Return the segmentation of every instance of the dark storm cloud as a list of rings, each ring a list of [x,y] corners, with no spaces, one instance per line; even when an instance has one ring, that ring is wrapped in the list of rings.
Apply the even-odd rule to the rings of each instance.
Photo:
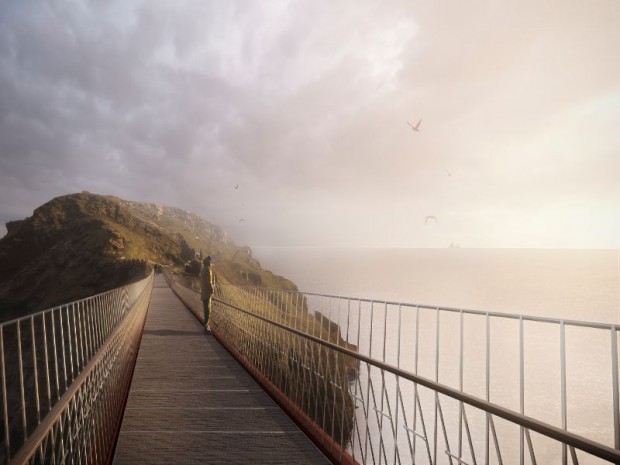
[[[181,183],[183,178],[183,167],[193,156],[207,157],[212,153],[209,135],[225,115],[232,99],[227,83],[204,73],[186,72],[159,64],[156,56],[170,41],[165,11],[152,11],[142,6],[115,10],[102,4],[45,6],[37,8],[13,2],[2,16],[2,60],[0,68],[0,102],[3,109],[0,130],[0,165],[4,177],[9,174],[24,189],[40,191],[44,201],[49,195],[84,188],[118,191],[134,196],[156,182]],[[177,166],[162,172],[172,160]],[[3,190],[10,188],[5,181]]]

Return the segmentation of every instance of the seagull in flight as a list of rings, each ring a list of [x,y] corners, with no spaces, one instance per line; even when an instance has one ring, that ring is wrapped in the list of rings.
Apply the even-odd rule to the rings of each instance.
[[[409,122],[406,123],[411,127],[413,131],[419,132],[419,128],[422,121],[422,119],[420,119],[415,126],[413,125]]]
[[[437,220],[436,216],[432,215],[427,215],[425,219],[425,224],[426,224],[430,221],[434,221],[436,225],[437,224]]]
[[[245,221],[242,217],[240,220],[239,218],[239,223],[244,223]]]
[[[235,190],[237,190],[239,186],[239,184],[236,184],[234,187]]]

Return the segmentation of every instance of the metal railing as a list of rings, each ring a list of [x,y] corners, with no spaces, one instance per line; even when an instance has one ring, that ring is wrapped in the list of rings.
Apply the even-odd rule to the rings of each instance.
[[[598,463],[596,456],[615,463],[620,458],[615,441],[618,430],[618,394],[616,327],[612,325],[396,303],[311,294],[305,294],[310,307],[324,312],[345,327],[348,337],[358,342],[360,354],[368,357],[353,388],[362,394],[357,400],[366,405],[371,417],[364,420],[368,428],[364,438],[358,438],[364,445],[363,451],[357,451],[366,461],[387,463],[392,453],[395,463],[407,463],[407,459],[420,463],[568,463],[568,452],[572,463],[577,463],[580,455],[583,463]],[[595,412],[580,425],[576,414],[574,428],[570,428],[568,388],[581,385],[578,408]],[[608,381],[605,399],[594,394],[597,380]],[[601,369],[595,374],[584,366],[586,360]],[[568,382],[567,367],[575,367],[572,385]],[[593,429],[590,420],[595,416],[599,424]],[[570,347],[573,358],[573,364],[567,355]],[[402,385],[403,379],[413,382]],[[379,415],[371,418],[374,409]],[[427,388],[425,395],[420,386]]]
[[[0,361],[3,419],[1,427],[0,462],[9,464],[40,463],[64,464],[73,463],[106,463],[110,457],[122,415],[152,288],[153,274],[141,281],[90,297],[0,324]]]
[[[233,349],[307,414],[333,441],[328,448],[340,445],[339,455],[345,462],[344,452],[357,463],[390,464],[573,464],[620,463],[619,436],[617,326],[598,323],[388,302],[251,287],[217,286],[213,304],[213,329],[220,338],[234,345]],[[183,291],[200,314],[199,294],[185,287]]]
[[[254,377],[261,385],[295,420],[328,456],[341,463],[355,463],[341,445],[350,441],[353,422],[353,396],[341,386],[347,386],[349,376],[356,371],[356,361],[336,352],[323,350],[320,345],[311,345],[300,339],[296,341],[288,340],[289,331],[283,331],[268,319],[262,320],[242,311],[235,315],[227,310],[226,298],[240,303],[251,297],[245,292],[236,293],[237,287],[221,286],[216,283],[210,322],[213,334]],[[327,319],[315,317],[303,309],[305,304],[301,298],[298,302],[286,302],[287,308],[294,324],[310,333],[354,349],[352,345],[345,343],[336,329]],[[203,322],[202,303],[200,293],[165,273],[166,279],[175,293],[198,319]],[[320,364],[331,367],[323,369],[320,384],[311,384],[310,378],[315,362],[320,359]],[[277,306],[264,299],[258,304],[265,315],[281,311]]]

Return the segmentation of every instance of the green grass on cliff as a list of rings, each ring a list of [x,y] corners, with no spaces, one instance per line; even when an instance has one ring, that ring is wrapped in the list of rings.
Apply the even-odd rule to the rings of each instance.
[[[186,241],[195,251],[215,257],[219,276],[228,283],[261,285],[276,288],[295,289],[293,282],[262,269],[248,247],[237,246],[221,228],[194,214],[178,208],[123,200],[117,197],[82,192],[58,197],[37,208],[31,217],[7,223],[7,235],[0,240],[0,320],[20,315],[81,298],[122,285],[145,276],[153,264],[169,265],[181,271],[187,258],[183,256],[181,244]]]

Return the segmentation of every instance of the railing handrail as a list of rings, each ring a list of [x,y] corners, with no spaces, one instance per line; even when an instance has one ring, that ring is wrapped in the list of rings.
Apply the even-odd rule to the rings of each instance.
[[[0,327],[2,327],[28,320],[33,317],[37,317],[46,314],[63,307],[78,304],[90,300],[121,289],[144,280],[148,279],[148,275],[147,277],[117,287],[73,301],[62,303],[49,308],[5,321],[0,323]]]
[[[213,299],[226,306],[285,330],[360,361],[376,367],[450,397],[519,425],[608,461],[620,462],[620,451],[572,433],[493,403],[465,393],[461,391],[401,369],[392,365],[380,362],[372,358],[296,329],[282,324],[260,315],[248,311],[215,298]]]
[[[386,363],[310,334],[222,300],[216,295],[212,298],[219,303],[244,314],[291,333],[364,363],[430,389],[435,392],[472,406],[492,415],[500,417],[514,424],[560,442],[571,448],[579,449],[589,454],[614,463],[620,463],[620,450],[614,448],[560,428],[513,410],[469,394],[457,389]],[[472,314],[488,317],[498,317],[526,321],[609,330],[614,334],[620,329],[617,325],[575,320],[569,320],[485,311],[459,309],[447,307],[411,304],[374,299],[356,298],[304,292],[293,289],[275,289],[262,286],[254,286],[223,284],[222,288],[229,287],[245,291],[262,290],[270,292],[293,293],[311,296],[340,299],[397,306],[418,309],[440,310],[463,314]],[[170,276],[168,277],[186,289],[198,294],[200,293]]]
[[[128,311],[119,322],[116,327],[82,370],[77,377],[56,403],[52,409],[41,422],[41,423],[11,460],[11,464],[25,464],[30,459],[50,430],[59,419],[64,411],[70,403],[75,395],[86,381],[88,377],[110,347],[115,337],[124,330],[123,325],[132,314]],[[148,281],[141,291],[136,303],[148,288]],[[153,278],[153,272],[151,275],[136,282],[145,281]],[[118,289],[129,286],[130,285],[120,286]]]
[[[0,324],[0,365],[4,435],[0,455],[5,463],[32,463],[45,462],[58,454],[78,454],[71,459],[81,461],[83,454],[108,455],[111,450],[114,430],[122,417],[123,398],[131,381],[131,370],[152,288],[154,272],[144,278],[110,290],[8,321]],[[71,442],[80,445],[66,449],[63,437],[71,434]],[[84,422],[92,422],[93,431],[83,431]],[[16,362],[7,364],[7,360]]]
[[[398,306],[410,308],[414,308],[469,314],[480,316],[486,316],[510,319],[555,324],[562,324],[570,326],[586,327],[596,329],[600,329],[620,331],[620,324],[598,322],[594,321],[567,319],[535,316],[533,315],[493,311],[489,311],[436,305],[411,303],[379,299],[362,298],[349,296],[317,293],[290,289],[276,289],[263,286],[255,286],[243,285],[239,286],[232,284],[224,284],[220,286],[231,286],[246,289],[266,289],[277,292],[297,292],[308,296],[312,296],[337,299],[351,300],[356,302],[375,303],[393,306]],[[175,280],[175,281],[184,286],[184,284]]]

